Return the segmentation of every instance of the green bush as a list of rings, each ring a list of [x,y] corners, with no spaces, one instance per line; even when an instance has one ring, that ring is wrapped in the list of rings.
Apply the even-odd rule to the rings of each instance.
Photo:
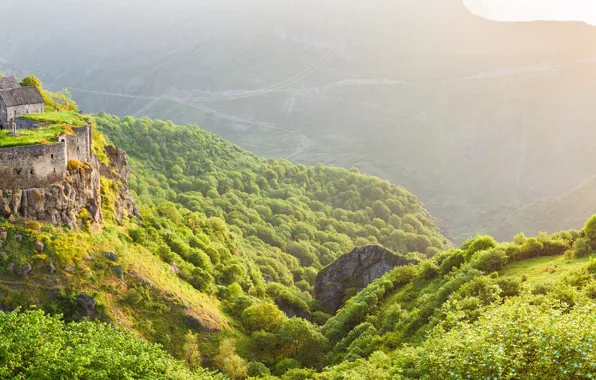
[[[28,311],[22,314],[17,311],[9,314],[0,313],[0,378],[58,379],[63,378],[112,379],[135,378],[200,379],[223,378],[200,369],[192,373],[166,353],[158,346],[152,345],[126,331],[120,332],[105,324],[86,322],[66,324],[57,317],[50,317],[39,311]]]
[[[502,249],[498,248],[494,248],[487,250],[478,252],[470,263],[471,267],[482,271],[486,273],[490,273],[494,272],[499,271],[504,267],[507,262],[508,258],[507,254]]]
[[[285,319],[285,315],[276,305],[267,303],[262,303],[248,307],[242,314],[242,323],[246,330],[251,332],[258,331],[266,331],[271,332],[277,330],[283,323]]]
[[[294,359],[288,358],[287,358],[278,362],[275,366],[274,371],[273,369],[273,374],[277,376],[281,376],[285,374],[287,372],[292,369],[298,369],[302,366],[300,362]]]
[[[271,375],[270,371],[264,364],[260,362],[255,362],[253,361],[248,363],[247,368],[247,375],[250,377],[262,377]]]

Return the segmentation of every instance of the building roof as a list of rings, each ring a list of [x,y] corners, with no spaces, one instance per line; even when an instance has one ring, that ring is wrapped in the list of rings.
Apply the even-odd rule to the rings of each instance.
[[[39,91],[36,87],[23,87],[17,88],[4,90],[0,90],[0,101],[4,103],[6,107],[18,106],[30,104],[37,104],[44,103],[44,100]]]
[[[21,87],[16,79],[12,76],[4,76],[0,77],[0,90],[10,89],[19,88]]]

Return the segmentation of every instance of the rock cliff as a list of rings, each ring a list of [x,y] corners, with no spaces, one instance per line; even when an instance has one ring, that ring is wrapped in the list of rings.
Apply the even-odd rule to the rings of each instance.
[[[116,200],[115,211],[119,220],[126,214],[138,216],[138,210],[131,195],[128,191],[128,175],[130,171],[125,153],[113,147],[106,148],[106,153],[110,159],[114,158],[114,163],[108,166],[100,162],[94,154],[87,165],[69,169],[63,182],[40,188],[16,189],[8,189],[0,190],[0,217],[21,217],[26,219],[42,221],[60,225],[67,225],[74,229],[79,229],[85,218],[92,225],[103,221],[101,189],[100,179],[102,175],[109,173],[108,178],[116,180],[119,195],[119,199]]]
[[[317,274],[315,286],[315,298],[321,303],[323,310],[328,313],[334,313],[343,305],[347,298],[352,296],[369,285],[372,281],[381,277],[395,267],[412,264],[416,262],[399,256],[380,246],[371,245],[355,249],[350,253],[342,256]]]
[[[100,161],[99,170],[101,176],[114,181],[117,188],[118,195],[115,207],[116,219],[119,224],[126,215],[134,216],[140,219],[140,214],[137,206],[132,196],[129,191],[128,184],[128,178],[131,171],[128,161],[126,152],[115,147],[111,146],[106,146],[105,151],[110,163],[109,166]]]

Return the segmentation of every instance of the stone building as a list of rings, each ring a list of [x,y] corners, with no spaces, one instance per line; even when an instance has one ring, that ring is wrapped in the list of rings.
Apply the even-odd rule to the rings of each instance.
[[[16,119],[22,115],[42,113],[45,111],[45,107],[44,100],[39,90],[35,87],[19,87],[17,88],[13,88],[0,90],[0,130],[9,128],[14,123],[16,123]],[[6,80],[3,85],[10,85],[10,80]]]
[[[0,90],[12,89],[21,87],[17,80],[12,76],[3,76],[1,77],[0,78]]]
[[[18,147],[0,148],[0,189],[23,189],[48,186],[65,180],[68,161],[75,160],[89,163],[92,158],[91,126],[85,126],[73,129],[74,135],[59,135],[57,144],[42,144]]]

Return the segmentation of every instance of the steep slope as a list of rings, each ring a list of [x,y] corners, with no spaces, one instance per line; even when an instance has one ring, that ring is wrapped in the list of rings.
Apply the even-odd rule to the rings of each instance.
[[[202,362],[235,378],[246,377],[248,360],[265,361],[272,368],[288,359],[309,367],[321,367],[325,360],[306,344],[297,349],[289,349],[287,336],[308,339],[322,349],[328,344],[316,325],[328,318],[312,296],[317,271],[357,245],[382,244],[393,249],[399,257],[429,258],[451,244],[440,233],[437,221],[429,215],[417,198],[404,189],[374,177],[362,175],[359,171],[319,166],[307,167],[282,160],[264,160],[195,126],[177,126],[172,123],[127,117],[122,119],[102,113],[93,118],[79,114],[93,125],[94,153],[101,159],[91,167],[77,166],[67,182],[75,187],[78,176],[93,179],[94,193],[101,206],[101,218],[92,218],[83,210],[75,215],[70,227],[24,219],[12,197],[4,196],[11,213],[0,219],[0,306],[7,311],[35,306],[51,314],[61,314],[67,322],[87,318],[108,322],[120,329],[130,330],[152,343],[158,343],[174,357],[185,361],[189,367],[200,370]],[[253,334],[270,315],[276,318],[270,328],[273,359],[253,357]],[[101,131],[114,143],[128,151],[128,155],[107,141]],[[130,199],[129,186],[138,206]]]
[[[596,213],[596,177],[582,183],[568,192],[559,196],[540,199],[513,212],[499,223],[499,227],[495,232],[495,237],[505,240],[510,239],[521,230],[530,235],[535,235],[541,232],[551,233],[566,228],[580,228],[585,219]]]
[[[561,377],[590,378],[594,357],[583,353],[594,333],[594,327],[583,321],[595,308],[596,262],[594,252],[596,217],[591,217],[582,231],[566,231],[551,235],[542,234],[535,238],[516,237],[515,242],[498,244],[489,236],[479,236],[464,243],[460,249],[452,249],[416,266],[396,268],[351,299],[346,306],[322,326],[322,331],[334,346],[329,359],[338,366],[323,370],[321,374],[309,373],[312,379],[349,378],[375,379],[450,378],[495,376],[502,378]]]
[[[284,161],[266,160],[258,158],[194,126],[181,127],[168,123],[146,119],[118,118],[100,114],[97,118],[98,124],[111,140],[124,147],[133,159],[135,170],[133,189],[141,199],[155,204],[166,199],[190,210],[203,212],[209,217],[221,217],[239,234],[245,238],[242,248],[247,249],[241,255],[258,264],[261,272],[275,280],[290,286],[301,281],[301,289],[312,291],[316,271],[357,245],[379,243],[401,254],[419,252],[431,256],[449,244],[439,232],[436,222],[424,209],[421,203],[405,190],[375,178],[362,175],[356,169],[350,170],[320,166],[309,168]],[[270,259],[282,256],[287,268],[281,268]]]
[[[106,1],[90,9],[87,3],[58,2],[46,10],[34,1],[9,0],[4,8],[7,25],[0,33],[1,65],[13,71],[16,64],[39,73],[49,83],[71,87],[85,110],[157,117],[182,122],[199,122],[202,126],[264,157],[285,157],[309,165],[322,163],[349,168],[357,165],[362,171],[403,185],[422,198],[431,211],[445,222],[451,236],[460,241],[476,231],[495,231],[500,220],[510,212],[537,199],[560,195],[596,173],[589,154],[594,136],[593,81],[596,29],[581,23],[498,23],[472,16],[459,0],[387,1],[303,1],[299,2],[251,1],[240,4],[230,1],[189,3],[177,0],[172,7],[160,2],[148,9],[135,0],[124,1],[116,13]],[[19,27],[21,14],[27,14],[31,22],[27,32]],[[75,57],[67,62],[67,72],[63,56]],[[69,27],[52,28],[55,22]],[[140,11],[143,17],[127,17]],[[114,22],[123,27],[114,31]],[[583,135],[581,141],[569,137]]]

